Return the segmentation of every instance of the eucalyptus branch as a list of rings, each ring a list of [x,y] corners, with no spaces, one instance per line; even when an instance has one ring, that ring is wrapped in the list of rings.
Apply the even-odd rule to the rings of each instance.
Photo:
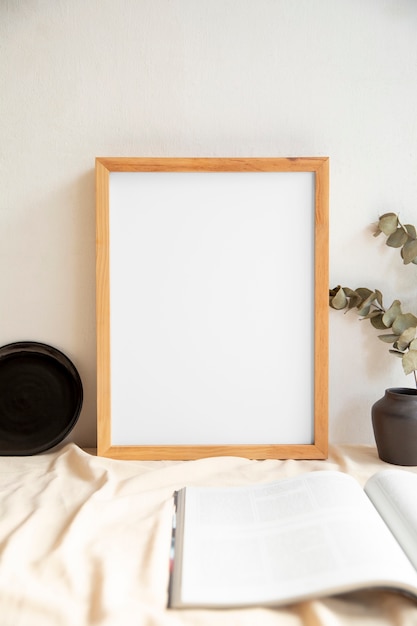
[[[387,238],[386,245],[395,248],[400,248],[400,253],[404,264],[412,263],[417,265],[417,237],[416,228],[410,224],[403,225],[400,221],[397,214],[393,213],[386,213],[380,217],[374,237],[379,236],[382,232]]]
[[[355,289],[339,286],[329,290],[329,305],[332,309],[349,311],[354,309],[362,320],[368,319],[374,328],[381,331],[391,331],[377,336],[382,341],[393,345],[389,352],[402,359],[402,364],[405,374],[413,373],[416,387],[417,383],[417,318],[413,313],[402,313],[400,300],[395,300],[386,310],[383,304],[383,297],[381,291],[360,287]],[[387,238],[385,242],[387,246],[400,249],[400,253],[404,264],[417,264],[417,237],[416,228],[409,224],[402,224],[396,213],[386,213],[380,217],[374,236],[378,237],[382,232]]]

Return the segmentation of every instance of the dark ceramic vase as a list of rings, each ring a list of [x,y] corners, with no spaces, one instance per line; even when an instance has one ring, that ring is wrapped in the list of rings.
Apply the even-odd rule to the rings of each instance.
[[[379,458],[391,464],[407,466],[417,466],[417,389],[407,388],[390,388],[385,391],[385,395],[372,406],[372,422]]]

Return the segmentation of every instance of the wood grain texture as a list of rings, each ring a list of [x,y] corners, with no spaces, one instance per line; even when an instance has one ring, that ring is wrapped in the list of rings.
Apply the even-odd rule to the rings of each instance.
[[[286,172],[300,172],[313,171],[318,172],[329,159],[325,157],[265,158],[171,158],[97,157],[96,162],[111,172],[225,172],[273,172],[277,171]]]
[[[105,455],[111,444],[111,416],[110,412],[111,402],[110,393],[111,389],[110,370],[111,357],[110,352],[110,295],[109,272],[109,170],[100,162],[96,160],[96,321],[97,343],[97,447],[98,455]]]
[[[322,447],[316,444],[308,445],[295,444],[287,445],[213,445],[183,446],[179,445],[173,446],[134,446],[110,446],[106,448],[102,445],[102,451],[98,455],[116,459],[135,460],[195,460],[201,458],[224,456],[237,456],[256,460],[273,459],[327,459],[327,441]]]
[[[96,247],[97,313],[97,454],[118,459],[175,460],[186,460],[216,456],[239,456],[256,459],[326,459],[328,452],[328,258],[329,232],[329,157],[267,158],[155,158],[97,157],[96,162]],[[218,445],[151,445],[112,446],[111,429],[111,365],[110,342],[109,223],[109,172],[314,172],[315,176],[314,313],[314,442],[310,444]]]
[[[315,409],[315,444],[322,453],[327,457],[328,451],[328,316],[328,300],[329,266],[328,256],[329,242],[329,160],[324,158],[315,171],[316,175],[315,204],[315,284],[314,291],[315,295],[314,356],[314,363],[315,379],[314,383]]]

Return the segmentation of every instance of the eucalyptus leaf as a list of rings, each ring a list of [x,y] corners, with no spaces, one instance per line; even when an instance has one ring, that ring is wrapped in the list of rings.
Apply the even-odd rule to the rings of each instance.
[[[376,315],[375,315],[370,318],[370,321],[373,327],[378,330],[386,330],[387,328],[383,322],[383,314],[377,312]]]
[[[343,287],[343,289],[345,293],[348,297],[359,297],[358,293],[354,290],[348,287]]]
[[[334,297],[340,288],[340,285],[337,286],[337,287],[329,289],[329,301],[330,303],[333,297]]]
[[[380,217],[378,224],[378,229],[382,232],[387,236],[388,236],[395,232],[397,228],[398,224],[398,216],[394,213],[386,213]]]
[[[409,240],[404,246],[402,249],[402,257],[405,265],[413,261],[417,256],[417,240],[413,239],[414,240]]]
[[[390,349],[389,352],[389,353],[394,355],[400,358],[403,358],[404,354],[404,353],[397,350]]]
[[[354,290],[348,287],[343,287],[343,291],[344,291],[349,300],[348,305],[348,309],[351,309],[359,305],[362,301],[362,297]]]
[[[373,308],[366,317],[366,319],[371,319],[382,316],[381,310]]]
[[[395,300],[384,314],[383,317],[383,321],[386,327],[391,327],[393,323],[398,316],[402,314],[401,307],[401,303],[399,300]]]
[[[363,305],[367,306],[373,303],[376,299],[376,294],[373,290],[363,302]]]
[[[409,374],[416,370],[417,370],[417,350],[408,350],[410,351],[406,352],[402,358],[402,363],[405,374]]]
[[[361,287],[360,287],[355,290],[358,295],[364,300],[365,300],[374,293],[373,292],[373,291],[367,288]]]
[[[330,303],[332,308],[339,310],[344,309],[347,305],[348,301],[343,289],[340,287],[338,291],[336,293],[331,299]]]
[[[403,226],[406,230],[408,234],[412,239],[416,239],[417,238],[417,234],[416,229],[414,226],[415,225],[407,224]]]
[[[361,306],[362,300],[362,299],[357,293],[356,295],[352,295],[349,299],[348,310],[353,309],[353,308]]]
[[[358,315],[364,319],[368,319],[367,318],[370,312],[370,305],[365,306],[361,305],[362,306],[358,307],[358,312],[357,310]]]
[[[416,328],[414,327],[409,327],[402,333],[398,339],[397,344],[398,349],[403,351],[407,349],[411,343],[415,338],[416,334]]]
[[[376,294],[372,291],[364,301],[357,307],[358,309],[358,315],[366,317],[369,314],[372,303],[374,302],[376,298]]]
[[[376,298],[376,299],[380,307],[383,308],[383,297],[382,292],[377,289],[375,290]]]
[[[386,245],[394,248],[399,248],[403,246],[408,240],[408,235],[406,231],[401,227],[400,227],[386,239]]]
[[[378,335],[378,338],[382,341],[386,343],[393,343],[398,340],[398,335],[392,334],[386,334],[384,335]]]
[[[401,314],[396,317],[392,325],[392,329],[394,333],[400,335],[407,329],[411,327],[417,327],[417,319],[411,312],[406,314]]]

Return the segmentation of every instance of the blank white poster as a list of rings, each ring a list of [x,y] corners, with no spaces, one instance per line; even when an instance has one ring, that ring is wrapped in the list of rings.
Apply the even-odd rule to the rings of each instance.
[[[110,172],[110,304],[112,445],[299,444],[312,444],[314,434],[314,172]]]

